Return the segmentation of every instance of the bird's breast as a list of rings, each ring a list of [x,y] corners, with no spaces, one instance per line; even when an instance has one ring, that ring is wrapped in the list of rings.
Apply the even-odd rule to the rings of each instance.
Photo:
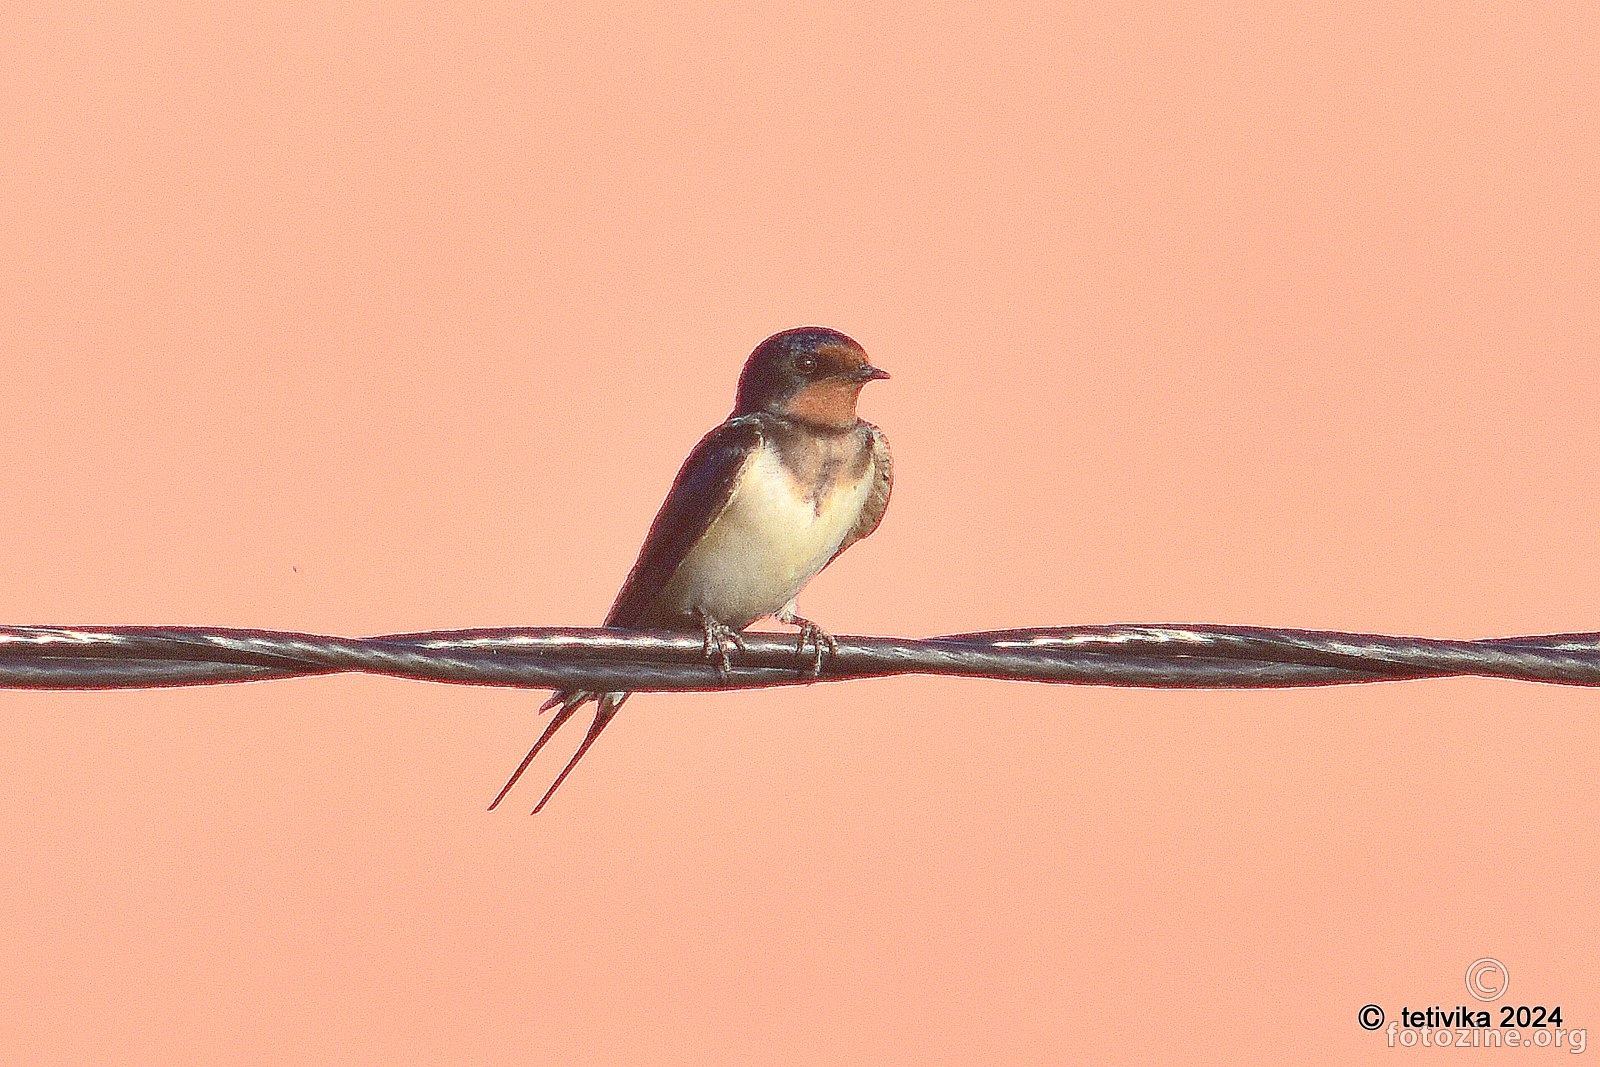
[[[814,445],[799,457],[766,440],[746,461],[725,508],[687,555],[662,592],[668,609],[688,616],[701,609],[736,629],[779,610],[831,559],[859,519],[875,474],[860,442],[853,436],[846,441]]]

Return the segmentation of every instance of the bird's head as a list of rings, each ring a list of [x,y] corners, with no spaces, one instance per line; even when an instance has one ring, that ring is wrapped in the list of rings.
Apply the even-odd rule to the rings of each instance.
[[[827,427],[848,428],[856,425],[856,402],[865,383],[889,377],[888,373],[870,364],[862,347],[841,332],[822,327],[801,327],[777,333],[763,341],[750,355],[740,376],[735,415],[764,411]]]

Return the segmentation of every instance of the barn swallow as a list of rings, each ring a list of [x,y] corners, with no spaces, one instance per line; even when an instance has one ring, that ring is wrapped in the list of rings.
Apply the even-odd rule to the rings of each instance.
[[[603,625],[614,628],[702,633],[705,655],[724,676],[730,668],[729,647],[745,650],[738,633],[768,615],[799,628],[799,655],[811,646],[810,673],[819,673],[825,649],[836,650],[836,640],[797,612],[795,598],[804,586],[849,546],[875,531],[887,508],[892,482],[890,451],[882,431],[857,416],[856,404],[864,384],[890,375],[871,364],[861,346],[844,334],[823,327],[800,327],[767,337],[749,356],[741,373],[732,415],[703,438],[684,462]],[[489,807],[496,807],[553,734],[586,702],[597,701],[597,712],[579,748],[532,811],[540,811],[617,712],[629,692],[557,691],[539,710],[560,709]]]

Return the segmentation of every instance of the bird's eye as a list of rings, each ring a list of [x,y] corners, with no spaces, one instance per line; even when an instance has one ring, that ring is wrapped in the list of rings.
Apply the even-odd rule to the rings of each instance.
[[[802,356],[796,359],[795,364],[796,369],[804,373],[808,373],[814,370],[817,366],[817,362],[815,358],[811,356]]]

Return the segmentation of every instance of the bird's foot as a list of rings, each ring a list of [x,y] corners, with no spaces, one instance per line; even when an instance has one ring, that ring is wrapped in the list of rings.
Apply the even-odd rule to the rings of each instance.
[[[720,679],[725,680],[731,672],[729,648],[734,646],[742,653],[749,651],[739,633],[702,610],[698,612],[704,631],[704,658],[713,662]]]
[[[797,651],[802,663],[809,661],[805,670],[813,678],[820,676],[825,654],[838,654],[838,642],[834,637],[810,620],[798,615],[791,604],[775,615],[779,622],[799,627]],[[808,658],[807,651],[808,644],[814,650]]]

